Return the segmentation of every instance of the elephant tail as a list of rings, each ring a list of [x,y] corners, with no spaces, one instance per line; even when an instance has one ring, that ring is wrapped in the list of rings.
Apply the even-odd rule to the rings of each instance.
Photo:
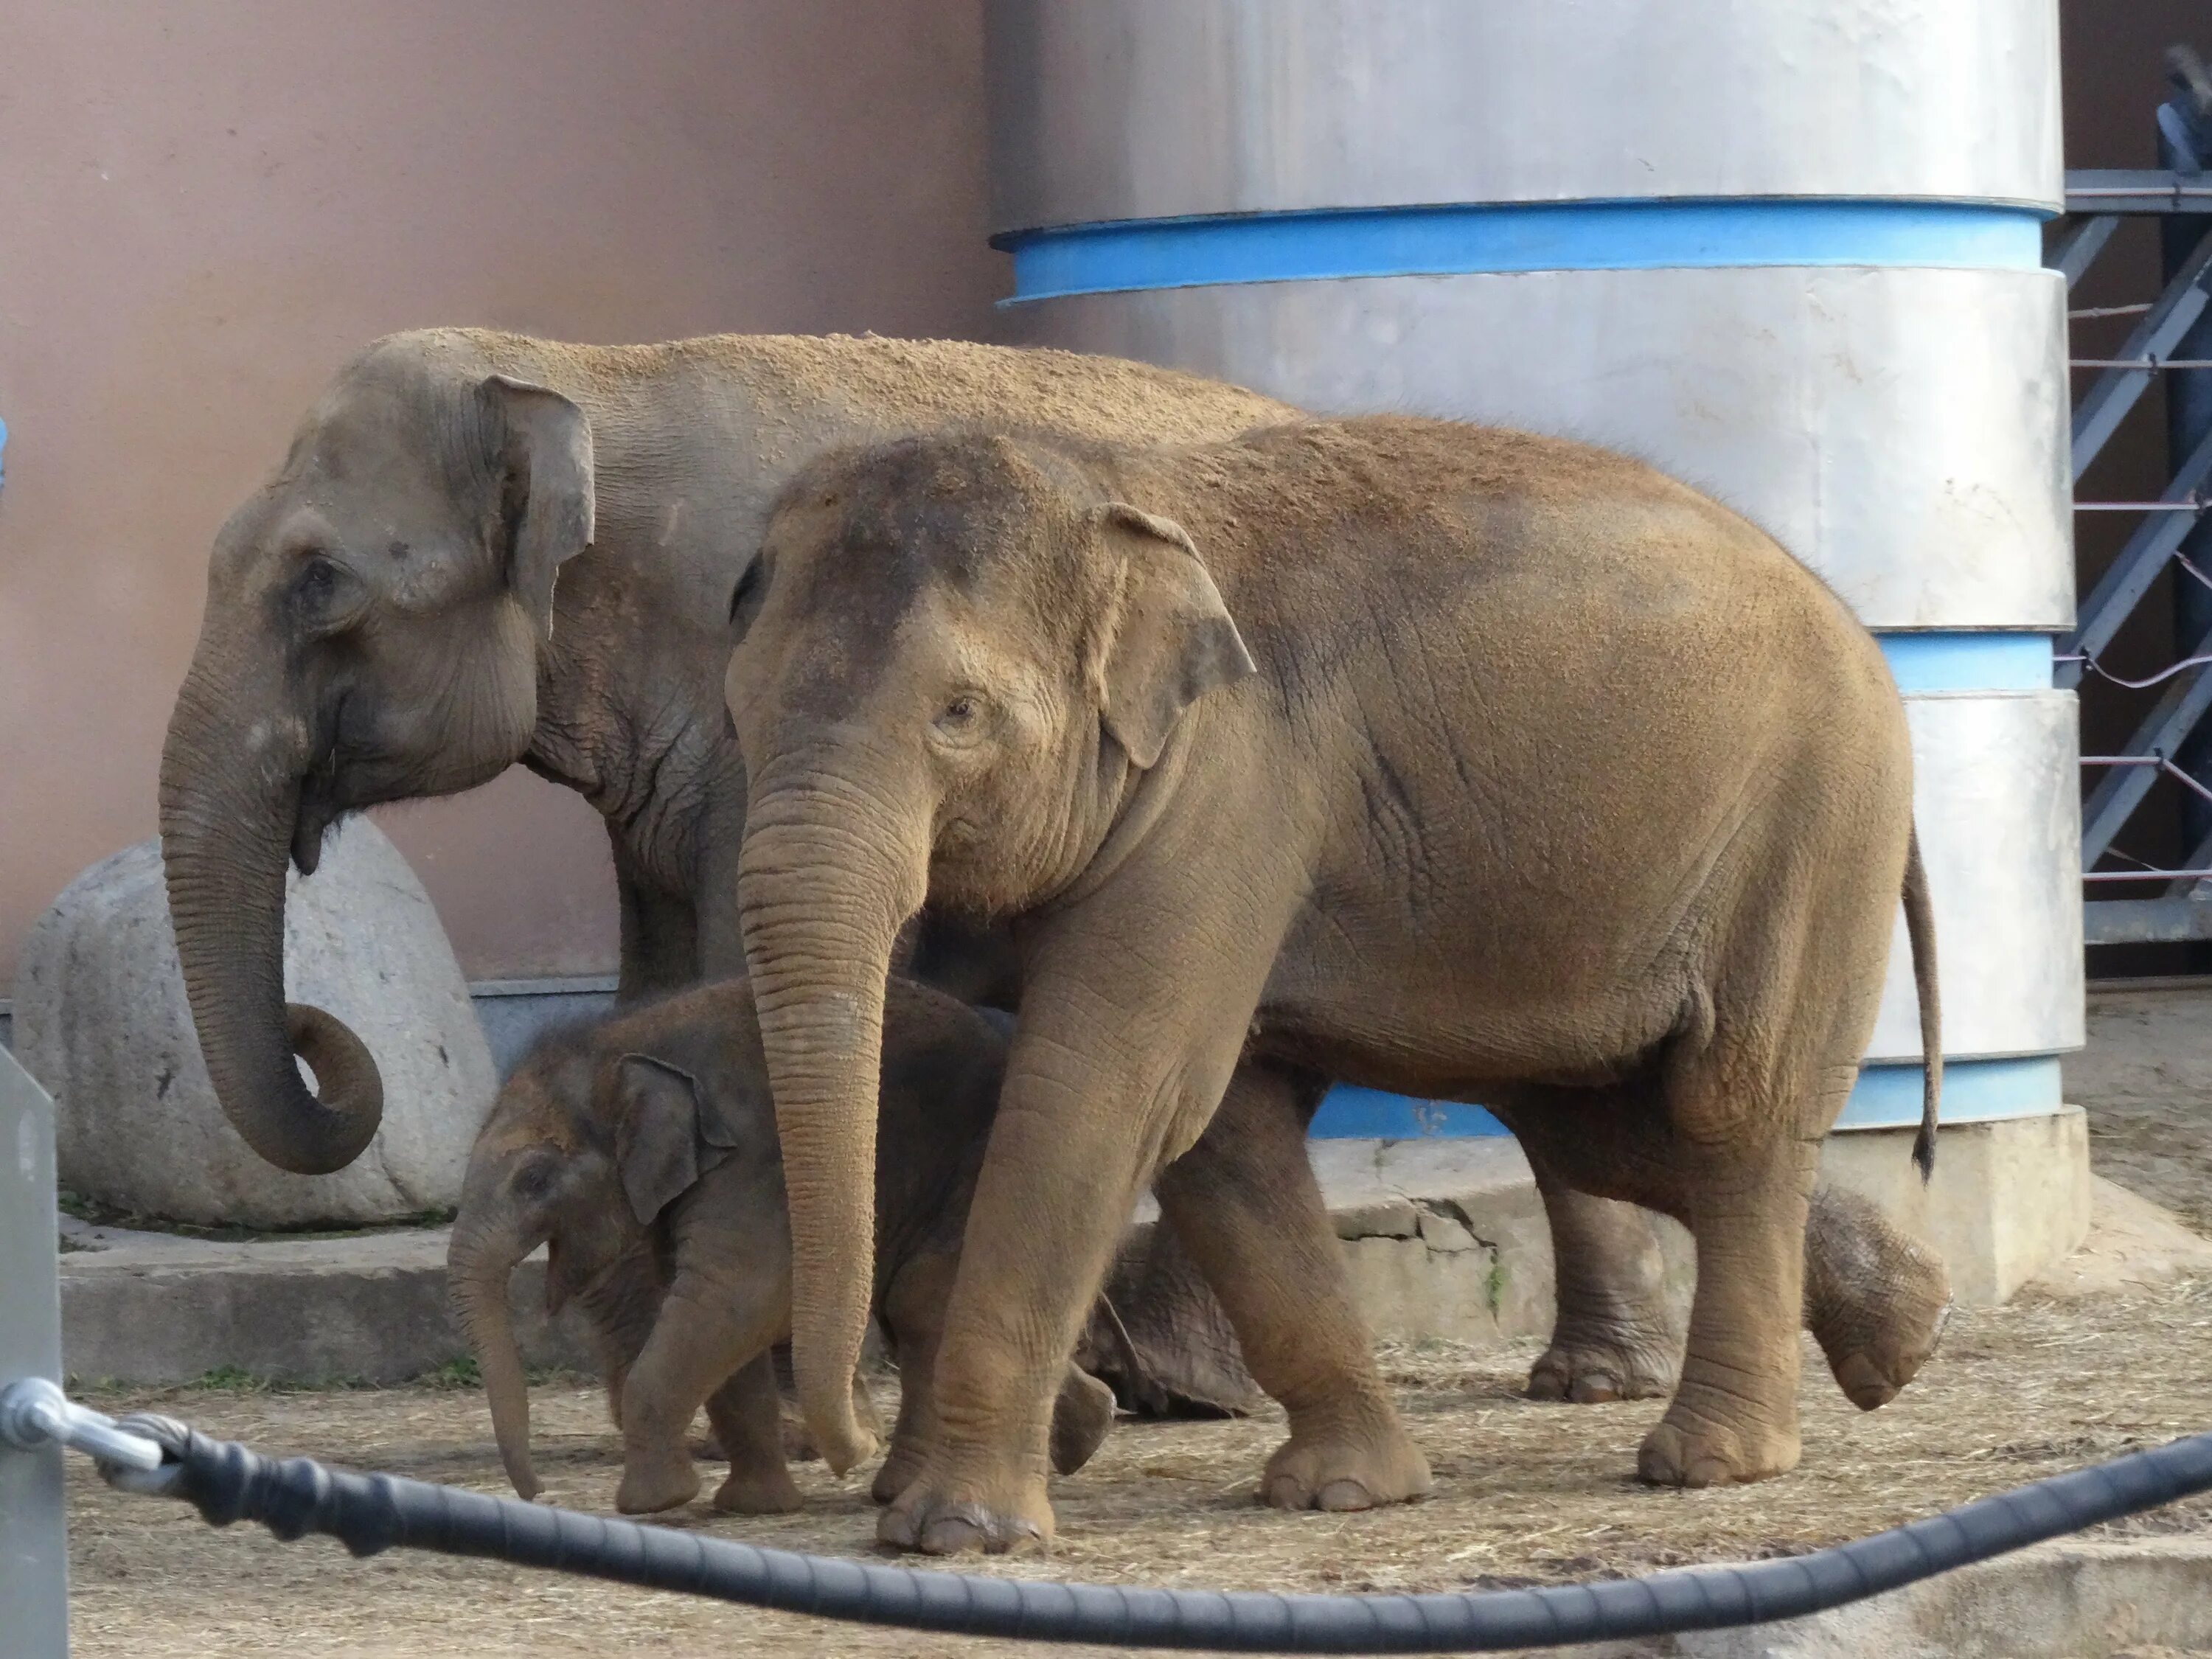
[[[1925,1182],[1933,1174],[1942,1075],[1942,1048],[1934,921],[1925,870],[1916,827],[1910,838],[1902,896],[1919,1011],[1920,1034],[1923,1056],[1923,1090],[1922,1118],[1911,1156]]]

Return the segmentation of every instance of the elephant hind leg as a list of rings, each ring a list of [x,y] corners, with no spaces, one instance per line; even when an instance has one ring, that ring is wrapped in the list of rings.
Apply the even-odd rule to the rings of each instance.
[[[1258,1492],[1261,1501],[1283,1509],[1358,1510],[1423,1496],[1431,1485],[1428,1463],[1406,1433],[1372,1358],[1370,1337],[1354,1307],[1342,1255],[1305,1152],[1304,1130],[1318,1085],[1299,1074],[1247,1061],[1236,1073],[1217,1115],[1195,1146],[1162,1173],[1155,1186],[1164,1215],[1222,1300],[1255,1376],[1290,1416],[1291,1438],[1268,1460]]]
[[[1675,1386],[1683,1338],[1682,1322],[1664,1292],[1664,1261],[1649,1217],[1634,1205],[1575,1189],[1540,1140],[1521,1136],[1549,1223],[1555,1269],[1556,1312],[1550,1342],[1530,1371],[1527,1391],[1534,1400],[1581,1403],[1665,1397]],[[1508,1127],[1521,1133],[1508,1113]]]
[[[1785,1057],[1752,1078],[1710,1049],[1696,1060],[1668,1069],[1664,1119],[1675,1206],[1694,1237],[1698,1273],[1680,1382],[1664,1419],[1647,1435],[1638,1455],[1638,1476],[1653,1484],[1699,1486],[1765,1479],[1796,1468],[1801,1453],[1797,1403],[1809,1209],[1817,1176],[1820,1140],[1802,1126],[1832,1121],[1856,1077],[1856,1065],[1791,1066]],[[1732,1124],[1726,1139],[1707,1139],[1696,1129],[1723,1117]]]
[[[1820,1344],[1839,1387],[1861,1410],[1874,1410],[1896,1396],[1933,1354],[1952,1309],[1952,1297],[1945,1263],[1930,1246],[1902,1232],[1869,1199],[1824,1182],[1813,1195],[1806,1243],[1805,1323]]]

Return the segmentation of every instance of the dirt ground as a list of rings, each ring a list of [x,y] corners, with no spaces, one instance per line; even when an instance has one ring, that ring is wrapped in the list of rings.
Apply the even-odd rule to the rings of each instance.
[[[2200,1280],[2123,1300],[2028,1301],[1954,1319],[1942,1352],[1915,1387],[1879,1413],[1853,1411],[1807,1347],[1804,1464],[1793,1476],[1752,1487],[1691,1493],[1641,1489],[1632,1479],[1635,1445],[1662,1406],[1539,1407],[1516,1393],[1533,1349],[1475,1354],[1437,1345],[1385,1352],[1411,1427],[1436,1468],[1436,1495],[1423,1504],[1352,1516],[1274,1514],[1253,1504],[1255,1474],[1281,1432],[1279,1420],[1118,1426],[1092,1466],[1056,1488],[1060,1535],[1050,1560],[991,1564],[985,1571],[1150,1583],[1328,1590],[1425,1589],[1547,1581],[1796,1550],[1852,1536],[2205,1425],[2203,1378],[2212,1373],[2212,1284]],[[71,1520],[77,1653],[86,1656],[377,1659],[453,1654],[480,1659],[708,1656],[755,1650],[795,1656],[976,1654],[1040,1650],[830,1625],[494,1565],[398,1553],[356,1563],[328,1540],[279,1546],[257,1528],[216,1533],[182,1505],[111,1493],[76,1462]],[[103,1409],[157,1408],[251,1445],[495,1492],[505,1491],[479,1395],[470,1389],[415,1387],[301,1394],[187,1390],[101,1398]],[[619,1468],[599,1393],[566,1382],[535,1390],[539,1468],[557,1502],[605,1512]],[[874,1516],[864,1493],[809,1464],[799,1471],[809,1510],[769,1521],[687,1516],[679,1523],[763,1543],[836,1554],[867,1552]],[[2152,1530],[2212,1528],[2212,1505],[2200,1504],[2132,1523]]]
[[[1806,1345],[1803,1464],[1793,1475],[1751,1487],[1698,1492],[1646,1490],[1632,1480],[1635,1447],[1662,1402],[1573,1407],[1531,1404],[1518,1391],[1535,1346],[1480,1353],[1434,1344],[1384,1352],[1410,1428],[1435,1467],[1436,1493],[1422,1504],[1353,1516],[1275,1514],[1252,1502],[1257,1469],[1282,1434],[1279,1416],[1209,1424],[1121,1423],[1090,1467],[1054,1491],[1060,1533],[1051,1559],[985,1563],[980,1571],[1125,1583],[1340,1591],[1450,1589],[1554,1581],[1805,1549],[1889,1526],[2079,1465],[2212,1426],[2212,1278],[2059,1300],[2031,1291],[2006,1309],[1956,1314],[1942,1348],[1912,1389],[1878,1413],[1853,1411]],[[358,1563],[328,1540],[280,1546],[258,1528],[216,1533],[180,1504],[112,1494],[73,1459],[71,1518],[76,1652],[89,1658],[374,1659],[467,1654],[473,1659],[681,1659],[752,1650],[800,1656],[1042,1653],[1049,1650],[836,1626],[488,1565],[399,1553]],[[2093,1001],[2091,1051],[2068,1068],[2069,1096],[2088,1106],[2096,1167],[2205,1231],[2212,1223],[2212,998],[2153,994]],[[156,1408],[259,1449],[504,1493],[481,1395],[471,1388],[416,1386],[305,1394],[206,1389],[103,1396],[103,1409]],[[556,1502],[605,1513],[618,1475],[617,1447],[599,1391],[573,1379],[534,1389],[538,1468]],[[674,1522],[762,1543],[828,1553],[869,1553],[874,1518],[861,1481],[839,1485],[812,1463],[797,1469],[808,1510],[767,1521],[687,1515]],[[2212,1533],[2210,1498],[2124,1523],[2122,1531]]]

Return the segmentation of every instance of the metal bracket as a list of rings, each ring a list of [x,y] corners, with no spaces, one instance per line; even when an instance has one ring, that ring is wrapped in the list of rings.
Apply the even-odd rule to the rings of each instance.
[[[58,1219],[56,1207],[52,1103],[7,1051],[0,1048],[0,1380],[28,1379],[59,1395],[60,1360]],[[67,1659],[68,1637],[63,1463],[58,1443],[23,1449],[12,1439],[0,1449],[0,1618],[5,1620],[4,1647],[15,1659]]]

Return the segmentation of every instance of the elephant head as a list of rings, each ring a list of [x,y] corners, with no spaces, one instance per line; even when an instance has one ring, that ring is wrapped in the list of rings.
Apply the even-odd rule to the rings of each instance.
[[[846,1389],[863,1338],[872,1270],[874,1139],[886,974],[896,933],[923,901],[987,915],[1020,912],[1076,884],[1193,701],[1254,669],[1217,587],[1182,528],[1121,500],[1066,454],[999,437],[915,439],[823,458],[787,487],[733,608],[744,629],[725,682],[731,716],[746,763],[750,805],[738,880],[741,922],[782,1144],[793,1251],[793,1358],[800,1404],[828,1462],[841,1470],[868,1455]]]
[[[668,1054],[619,1051],[588,1033],[556,1033],[537,1047],[505,1085],[474,1146],[448,1252],[448,1289],[483,1376],[501,1460],[517,1491],[527,1498],[539,1491],[529,1459],[527,1392],[510,1313],[510,1282],[516,1267],[541,1243],[547,1244],[547,1312],[577,1301],[598,1343],[615,1395],[662,1304],[666,1241],[654,1231],[665,1211],[708,1172],[736,1156],[756,1177],[732,1190],[724,1222],[753,1269],[746,1281],[777,1287],[751,1316],[772,1334],[787,1321],[786,1243],[771,1120],[757,1060],[740,1099],[731,1101],[730,1066],[715,1050],[719,1034],[684,1031]]]
[[[230,517],[216,538],[201,636],[168,727],[161,771],[160,818],[170,904],[189,1001],[213,1085],[229,1120],[258,1154],[286,1170],[316,1174],[342,1169],[364,1149],[377,1128],[382,1097],[375,1063],[333,1016],[283,999],[283,951],[285,863],[313,872],[325,832],[342,814],[379,802],[454,792],[488,780],[525,754],[538,718],[538,650],[550,635],[557,570],[592,541],[594,503],[592,430],[577,405],[551,390],[483,372],[451,337],[428,333],[380,342],[344,370],[301,425],[277,474]],[[301,1082],[295,1054],[313,1069],[320,1098]]]

